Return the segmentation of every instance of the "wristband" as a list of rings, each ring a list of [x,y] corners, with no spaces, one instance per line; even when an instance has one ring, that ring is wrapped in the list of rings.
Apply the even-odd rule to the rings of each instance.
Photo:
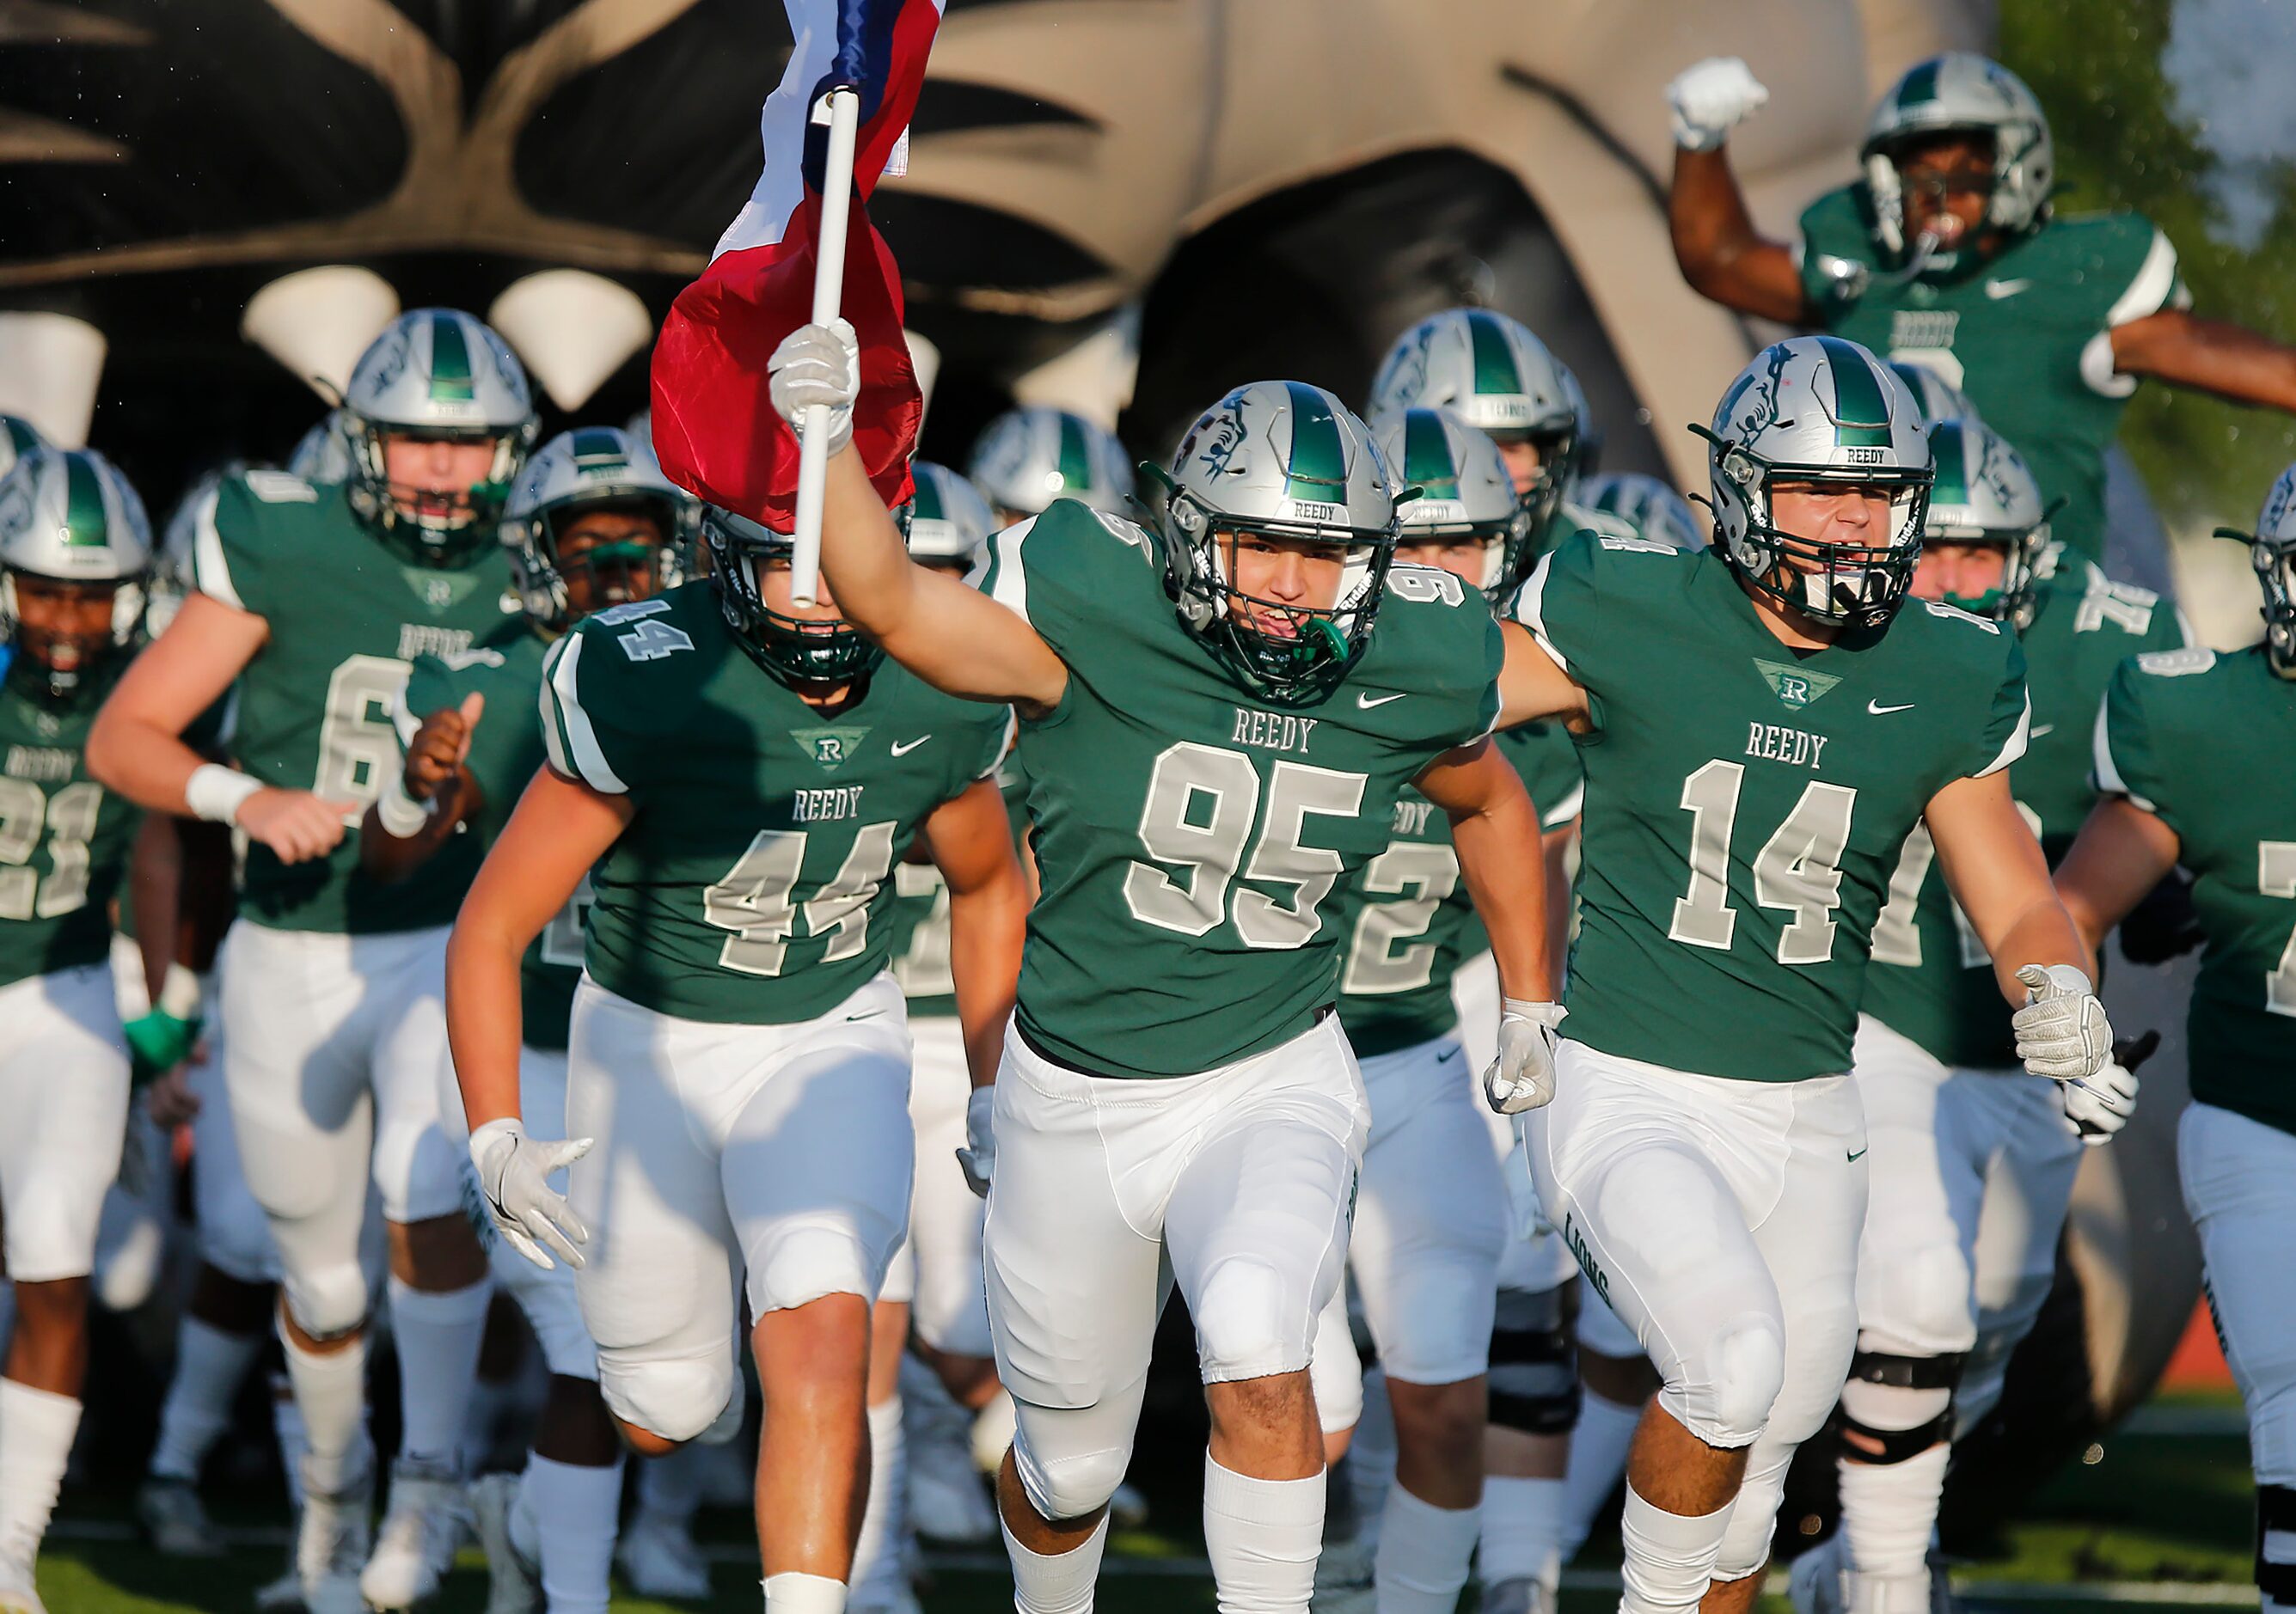
[[[179,1020],[191,1020],[199,1015],[204,995],[203,983],[196,973],[181,963],[171,963],[168,967],[155,1007]]]
[[[395,839],[409,839],[420,832],[428,823],[435,809],[435,802],[418,802],[406,793],[402,776],[393,775],[386,783],[376,802],[377,818],[382,828]]]
[[[222,765],[208,763],[195,768],[184,787],[186,805],[192,815],[205,821],[231,825],[236,823],[236,813],[245,801],[266,787],[254,777]]]

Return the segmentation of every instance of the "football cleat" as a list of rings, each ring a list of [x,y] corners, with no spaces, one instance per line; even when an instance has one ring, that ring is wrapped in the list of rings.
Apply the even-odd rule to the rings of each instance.
[[[711,1595],[708,1568],[685,1521],[641,1511],[621,1533],[616,1554],[618,1566],[631,1590],[643,1597],[697,1602]]]
[[[490,1589],[485,1614],[535,1614],[545,1606],[538,1567],[530,1553],[523,1549],[516,1528],[521,1476],[508,1471],[485,1475],[470,1487],[470,1501],[476,1532],[487,1559]]]
[[[388,1508],[372,1553],[358,1578],[358,1590],[368,1605],[385,1613],[411,1608],[435,1594],[470,1523],[465,1485],[453,1471],[402,1459],[394,1463]]]
[[[366,1601],[360,1590],[360,1573],[368,1557],[371,1540],[372,1478],[365,1475],[348,1489],[332,1495],[309,1491],[306,1495],[295,1545],[294,1571],[307,1614],[365,1614]]]
[[[146,1479],[139,1490],[136,1503],[137,1517],[153,1550],[168,1557],[210,1558],[223,1556],[225,1550],[192,1482],[179,1479],[154,1476]]]
[[[1480,1604],[1482,1614],[1555,1614],[1557,1601],[1546,1587],[1536,1578],[1525,1577],[1507,1579],[1482,1588]]]

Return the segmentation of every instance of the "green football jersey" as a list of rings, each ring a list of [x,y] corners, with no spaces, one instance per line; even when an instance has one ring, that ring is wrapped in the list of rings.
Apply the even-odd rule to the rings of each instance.
[[[2108,692],[2095,758],[2099,787],[2154,814],[2179,837],[2181,863],[2194,877],[2193,901],[2207,941],[2187,1015],[2191,1097],[2296,1133],[2296,789],[2285,759],[2296,753],[2296,684],[2275,675],[2261,647],[2226,655],[2198,649],[2144,654],[2120,665]]]
[[[1872,930],[1905,839],[1937,790],[2008,765],[2023,750],[2027,716],[2021,655],[2013,635],[1952,608],[1910,602],[1884,631],[1850,635],[1820,650],[1797,653],[1771,635],[1719,552],[1683,553],[1658,542],[1579,534],[1550,556],[1527,587],[1517,612],[1587,692],[1594,728],[1578,740],[1586,776],[1578,929],[1569,966],[1564,1035],[1611,1054],[1721,1077],[1784,1082],[1847,1071]]]
[[[458,709],[472,692],[485,697],[465,762],[483,796],[479,813],[466,820],[455,840],[473,840],[480,855],[493,844],[545,756],[542,730],[533,719],[548,644],[538,634],[529,632],[447,657],[425,654],[414,662],[397,720],[402,758],[422,720],[439,710]],[[554,1052],[566,1049],[572,998],[583,963],[583,921],[591,896],[586,879],[564,909],[548,923],[521,959],[522,1037],[526,1046]]]
[[[480,843],[460,837],[409,879],[386,887],[359,872],[356,823],[400,761],[393,723],[414,660],[425,653],[452,654],[527,630],[500,548],[491,545],[468,567],[453,570],[406,566],[366,532],[338,486],[316,487],[283,472],[258,470],[225,479],[201,516],[194,541],[194,582],[203,594],[264,619],[269,635],[238,679],[235,722],[228,747],[242,768],[266,784],[354,803],[349,832],[329,856],[288,866],[260,844],[248,847],[240,912],[259,924],[284,930],[350,934],[400,931],[450,923],[480,861]]]
[[[996,767],[1007,729],[1006,709],[942,695],[888,660],[873,674],[859,701],[826,717],[760,668],[730,635],[709,584],[699,581],[589,617],[552,648],[545,666],[542,729],[551,766],[603,793],[627,796],[636,815],[594,871],[584,960],[588,975],[607,990],[666,1015],[718,1023],[790,1025],[825,1012],[889,965],[894,861],[929,814]]]
[[[110,905],[119,890],[140,815],[134,807],[87,776],[84,744],[108,687],[86,691],[68,706],[35,700],[0,679],[0,985],[102,962],[108,956],[111,932]]]
[[[914,848],[894,869],[894,897],[888,914],[893,975],[903,988],[910,1018],[951,1018],[957,1013],[952,971],[948,890],[939,868]],[[1025,784],[1013,768],[999,767],[998,782],[1004,799],[1010,831],[1017,846],[1026,829]]]
[[[2103,541],[2105,455],[2137,379],[2114,371],[2111,330],[2187,301],[2173,246],[2149,220],[2127,213],[2056,218],[1972,268],[1890,284],[1871,235],[1871,202],[1862,182],[1819,198],[1801,217],[1801,270],[1805,291],[1823,328],[1890,357],[1921,363],[1964,390],[1986,420],[2026,458],[2046,500],[2065,499],[2052,530],[2081,555],[2097,558]]]
[[[2036,614],[2022,637],[2032,709],[2029,749],[2009,771],[2013,792],[2054,864],[2071,843],[2095,798],[2090,773],[2096,712],[2116,668],[2129,653],[2181,647],[2186,637],[2176,610],[2148,591],[2112,582],[2093,564],[2068,554],[2037,590]],[[1874,932],[1862,1009],[1951,1067],[2007,1069],[2017,1067],[2010,1007],[2002,996],[1989,957],[1946,888],[1926,825],[1916,825],[1908,837]]]
[[[1095,1075],[1155,1077],[1195,1074],[1260,1053],[1299,1035],[1334,1003],[1344,927],[1337,892],[1360,866],[1386,848],[1398,799],[1428,762],[1488,731],[1496,713],[1501,631],[1481,599],[1445,571],[1396,567],[1365,650],[1339,684],[1316,704],[1276,709],[1258,699],[1179,619],[1165,586],[1160,540],[1131,522],[1061,500],[1032,522],[1004,532],[995,595],[1024,616],[1061,657],[1070,673],[1059,707],[1018,731],[1043,892],[1031,918],[1016,1012],[1021,1030],[1041,1052]]]

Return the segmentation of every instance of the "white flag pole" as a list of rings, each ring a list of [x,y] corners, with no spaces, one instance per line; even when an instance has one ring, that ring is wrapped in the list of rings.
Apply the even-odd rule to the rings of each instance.
[[[814,112],[815,122],[827,121],[829,132],[823,178],[822,204],[811,316],[813,324],[827,325],[840,315],[859,102],[858,94],[849,87],[832,90]],[[819,557],[826,472],[829,409],[815,405],[807,411],[800,445],[791,567],[792,598],[799,606],[812,606],[818,599]]]

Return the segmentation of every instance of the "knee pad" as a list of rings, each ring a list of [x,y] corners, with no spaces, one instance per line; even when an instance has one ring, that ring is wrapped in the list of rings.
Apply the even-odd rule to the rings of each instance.
[[[1781,1327],[1775,1318],[1759,1314],[1738,1318],[1714,1332],[1697,1356],[1685,1356],[1683,1384],[1669,1383],[1661,1392],[1661,1403],[1694,1437],[1723,1449],[1748,1446],[1763,1432],[1784,1383],[1784,1343]]]
[[[1977,1340],[1972,1270],[1958,1248],[1948,1245],[1895,1254],[1887,1264],[1859,1274],[1858,1317],[1869,1338],[1878,1338],[1917,1354],[1940,1356],[1968,1351]]]
[[[386,1219],[404,1225],[465,1212],[464,1183],[470,1172],[468,1147],[453,1144],[433,1117],[427,1119],[386,1118],[376,1129],[372,1171],[382,1197]]]
[[[1574,1327],[1575,1290],[1560,1287],[1534,1294],[1509,1289],[1499,1291],[1490,1342],[1488,1376],[1488,1420],[1491,1424],[1530,1434],[1564,1434],[1575,1427],[1579,1404]]]
[[[1966,1358],[1964,1355],[1911,1356],[1860,1349],[1853,1358],[1850,1376],[1841,1393],[1839,1424],[1841,1455],[1848,1461],[1876,1466],[1901,1463],[1950,1438],[1954,1426],[1954,1392]]]
[[[370,1292],[365,1274],[355,1259],[316,1266],[306,1272],[289,1272],[283,1283],[289,1315],[302,1332],[315,1340],[324,1340],[349,1332],[362,1323],[369,1309]]]
[[[1130,1460],[1132,1430],[1112,1427],[1115,1421],[1104,1405],[1076,1409],[1046,1408],[1014,1399],[1015,1424],[1012,1451],[1017,1474],[1031,1505],[1046,1519],[1058,1521],[1088,1516],[1107,1503],[1123,1480]]]
[[[1322,1431],[1330,1435],[1356,1427],[1364,1408],[1364,1364],[1342,1315],[1334,1316],[1337,1307],[1327,1307],[1319,1319],[1308,1370]]]
[[[792,1309],[834,1293],[853,1293],[873,1302],[882,1287],[898,1233],[893,1234],[875,1258],[861,1240],[843,1227],[799,1225],[783,1229],[767,1241],[761,1256],[750,1268],[747,1283],[752,1312],[761,1316],[769,1311]]]
[[[1207,1383],[1245,1379],[1297,1371],[1309,1364],[1309,1337],[1315,1320],[1308,1308],[1311,1298],[1305,1286],[1292,1283],[1271,1264],[1246,1257],[1229,1257],[1211,1272],[1202,1285],[1195,1320],[1202,1374]]]
[[[2257,1552],[2254,1575],[2259,1593],[2270,1602],[2284,1605],[2296,1602],[2296,1488],[2261,1483],[2258,1487]]]
[[[709,1429],[734,1396],[735,1380],[730,1340],[727,1347],[706,1356],[633,1361],[623,1359],[624,1353],[599,1352],[597,1377],[602,1396],[615,1418],[672,1442],[691,1441]]]

